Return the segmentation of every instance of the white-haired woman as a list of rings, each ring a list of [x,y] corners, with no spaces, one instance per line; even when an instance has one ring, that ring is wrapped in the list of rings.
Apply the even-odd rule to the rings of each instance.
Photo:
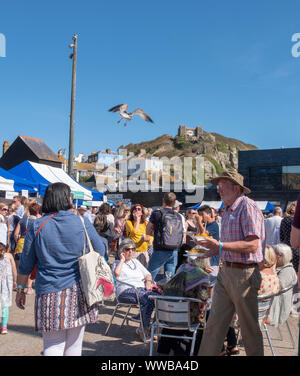
[[[260,272],[261,276],[261,284],[259,292],[258,290],[258,295],[265,295],[274,294],[278,293],[280,288],[279,279],[276,273],[276,261],[277,263],[276,255],[273,248],[269,244],[265,248],[264,260],[259,263]]]
[[[281,290],[297,283],[297,275],[294,269],[293,265],[291,261],[293,256],[291,248],[285,244],[281,243],[274,246],[274,250],[277,258],[276,270],[279,280]],[[271,309],[270,314],[269,320],[271,325],[275,325],[277,327],[282,324],[288,319],[292,306],[292,302],[293,288],[287,292],[274,298]]]
[[[115,261],[112,268],[116,281],[116,294],[119,302],[137,304],[137,299],[135,289],[131,288],[121,282],[128,283],[136,288],[138,292],[140,302],[142,319],[145,332],[147,338],[150,331],[150,323],[151,317],[154,307],[154,300],[149,299],[149,295],[156,295],[152,290],[152,277],[148,270],[135,258],[136,246],[133,240],[126,238],[121,243],[118,250],[119,260]],[[141,328],[137,328],[137,334],[144,340]]]

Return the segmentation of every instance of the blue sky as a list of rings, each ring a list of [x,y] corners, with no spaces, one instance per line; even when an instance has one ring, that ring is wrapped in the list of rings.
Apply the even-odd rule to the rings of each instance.
[[[195,0],[181,1],[177,0],[147,1],[142,0],[114,1],[93,0],[57,1],[18,0],[2,3],[0,10],[0,32],[6,36],[6,58],[0,58],[0,106],[1,142],[8,139],[11,143],[19,134],[43,139],[55,152],[61,147],[68,151],[69,123],[72,61],[68,57],[71,52],[68,46],[74,33],[78,33],[77,83],[75,118],[75,154],[110,148],[115,151],[119,146],[153,139],[163,134],[176,135],[180,123],[192,127],[203,126],[205,131],[218,133],[253,144],[262,149],[300,146],[300,59],[291,57],[292,35],[300,30],[300,3],[296,0],[285,2],[277,0],[221,0],[209,1]],[[128,109],[143,108],[156,123],[150,124],[137,117],[125,127],[117,124],[118,115],[107,112],[109,108],[120,103],[128,103]]]

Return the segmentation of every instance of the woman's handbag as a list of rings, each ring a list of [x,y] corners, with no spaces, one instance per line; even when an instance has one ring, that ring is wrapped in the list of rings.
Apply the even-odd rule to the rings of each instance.
[[[26,230],[22,233],[20,238],[18,240],[15,249],[15,254],[21,254],[23,250],[25,240],[25,236],[30,227],[29,225],[28,227],[28,218],[27,216],[26,225]]]
[[[79,264],[79,268],[81,279],[83,291],[89,306],[104,300],[108,300],[114,291],[114,283],[112,273],[110,268],[103,256],[96,252],[94,250],[85,226],[83,218],[79,216],[80,220],[81,220],[84,227],[86,237],[89,247],[89,253],[85,253],[86,247],[84,245],[83,255],[78,258]]]

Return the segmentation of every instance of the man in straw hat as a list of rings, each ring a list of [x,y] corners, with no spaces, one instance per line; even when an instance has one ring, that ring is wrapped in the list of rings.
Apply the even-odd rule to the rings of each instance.
[[[223,342],[235,311],[238,315],[244,345],[247,356],[263,356],[264,352],[262,335],[258,321],[258,307],[257,294],[260,287],[261,279],[258,265],[263,259],[263,252],[265,240],[265,234],[263,214],[254,201],[244,195],[252,192],[244,184],[242,176],[235,172],[224,172],[222,175],[212,180],[212,184],[217,185],[218,191],[224,204],[224,210],[222,221],[220,241],[209,238],[198,243],[211,251],[206,252],[206,257],[220,255],[221,265],[216,284],[214,288],[212,306],[211,310],[198,355],[216,355],[220,354]]]

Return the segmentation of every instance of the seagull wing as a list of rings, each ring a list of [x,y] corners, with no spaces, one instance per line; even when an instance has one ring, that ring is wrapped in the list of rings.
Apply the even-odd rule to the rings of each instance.
[[[108,110],[110,112],[119,112],[117,111],[123,112],[127,112],[127,106],[129,105],[125,104],[120,104],[116,106],[115,106]]]
[[[128,114],[132,116],[136,114],[140,115],[145,121],[147,121],[153,123],[153,120],[141,109],[139,108],[135,110],[132,112]]]

